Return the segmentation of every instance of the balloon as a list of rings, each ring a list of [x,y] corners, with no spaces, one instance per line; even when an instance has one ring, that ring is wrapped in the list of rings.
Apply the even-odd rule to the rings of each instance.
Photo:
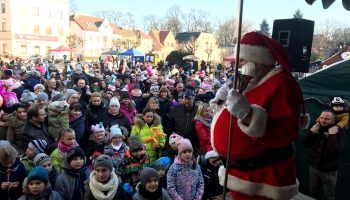
[[[151,141],[153,142],[155,146],[159,146],[159,144],[156,138],[156,137],[161,136],[166,137],[167,135],[163,133],[159,132],[159,128],[157,127],[153,127],[152,129],[155,133],[153,136],[147,139],[146,138],[146,142],[150,142]]]
[[[7,92],[9,93],[2,94],[2,98],[6,99],[5,100],[5,105],[6,107],[10,107],[18,103],[19,103],[16,95],[14,92]]]
[[[111,56],[109,54],[107,57],[107,61],[109,62],[113,62],[113,60]]]

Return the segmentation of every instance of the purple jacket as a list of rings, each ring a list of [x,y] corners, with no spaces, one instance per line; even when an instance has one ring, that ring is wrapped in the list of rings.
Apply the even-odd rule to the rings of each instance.
[[[131,125],[134,125],[133,118],[138,114],[138,110],[137,112],[136,108],[134,108],[129,112],[126,105],[122,104],[120,104],[120,110],[128,119]]]

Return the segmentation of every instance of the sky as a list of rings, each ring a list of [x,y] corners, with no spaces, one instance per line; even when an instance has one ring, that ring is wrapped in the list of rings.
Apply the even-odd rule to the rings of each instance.
[[[118,0],[98,0],[100,1],[75,0],[79,13],[88,15],[92,15],[94,11],[107,10],[111,10],[122,11],[123,13],[130,12],[134,15],[137,21],[141,16],[153,13],[160,17],[165,15],[168,8],[169,8],[173,5],[180,5],[184,12],[188,12],[192,9],[210,11],[210,13],[220,19],[230,16],[237,16],[238,0],[178,0],[174,1],[170,0],[136,0],[132,1]],[[259,30],[259,25],[264,18],[268,21],[272,33],[273,21],[276,19],[288,19],[292,17],[294,12],[299,8],[303,14],[305,19],[314,20],[317,29],[319,23],[327,19],[333,19],[344,23],[349,24],[350,15],[350,11],[347,11],[343,8],[341,0],[336,0],[327,10],[323,9],[321,0],[316,0],[312,6],[306,3],[305,0],[245,0],[243,6],[243,18],[254,22],[253,28]]]

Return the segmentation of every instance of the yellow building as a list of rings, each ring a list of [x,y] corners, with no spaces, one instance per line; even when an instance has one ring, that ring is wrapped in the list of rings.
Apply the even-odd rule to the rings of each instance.
[[[177,33],[175,39],[177,43],[177,45],[179,49],[183,49],[188,51],[192,54],[198,57],[202,60],[207,61],[213,61],[217,62],[220,61],[220,51],[218,47],[218,41],[215,35],[211,33],[199,32],[183,32],[181,33]]]
[[[153,42],[152,38],[140,30],[135,30],[122,28],[118,28],[120,29],[116,32],[121,35],[121,41],[120,48],[117,48],[121,51],[125,51],[131,48],[134,48],[141,52],[145,54],[150,52],[152,50]]]
[[[34,54],[38,54],[45,57],[48,53],[47,49],[56,48],[61,45],[65,45],[66,37],[69,33],[69,0],[1,0],[0,3],[1,8],[0,17],[1,22],[0,43],[0,53],[8,52],[13,56],[26,57]]]
[[[150,31],[148,35],[153,39],[153,49],[152,53],[156,54],[155,55],[155,58],[161,60],[165,60],[166,58],[170,53],[172,51],[176,50],[176,43],[175,38],[171,31],[151,30]]]

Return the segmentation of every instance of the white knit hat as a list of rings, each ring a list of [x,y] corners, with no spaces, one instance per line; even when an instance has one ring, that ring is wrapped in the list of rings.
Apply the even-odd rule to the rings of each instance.
[[[114,136],[118,136],[116,135],[122,136],[122,134],[121,130],[118,125],[113,125],[110,129],[110,138],[111,140]]]
[[[105,130],[102,122],[100,122],[100,123],[95,125],[91,125],[91,131],[94,132],[92,133],[101,131],[105,132]]]
[[[205,155],[205,158],[206,160],[213,157],[217,157],[220,156],[216,153],[218,152],[215,152],[213,149],[212,151],[208,151]]]
[[[172,133],[169,137],[169,143],[170,145],[175,142],[179,139],[180,139],[183,137],[175,133]]]

